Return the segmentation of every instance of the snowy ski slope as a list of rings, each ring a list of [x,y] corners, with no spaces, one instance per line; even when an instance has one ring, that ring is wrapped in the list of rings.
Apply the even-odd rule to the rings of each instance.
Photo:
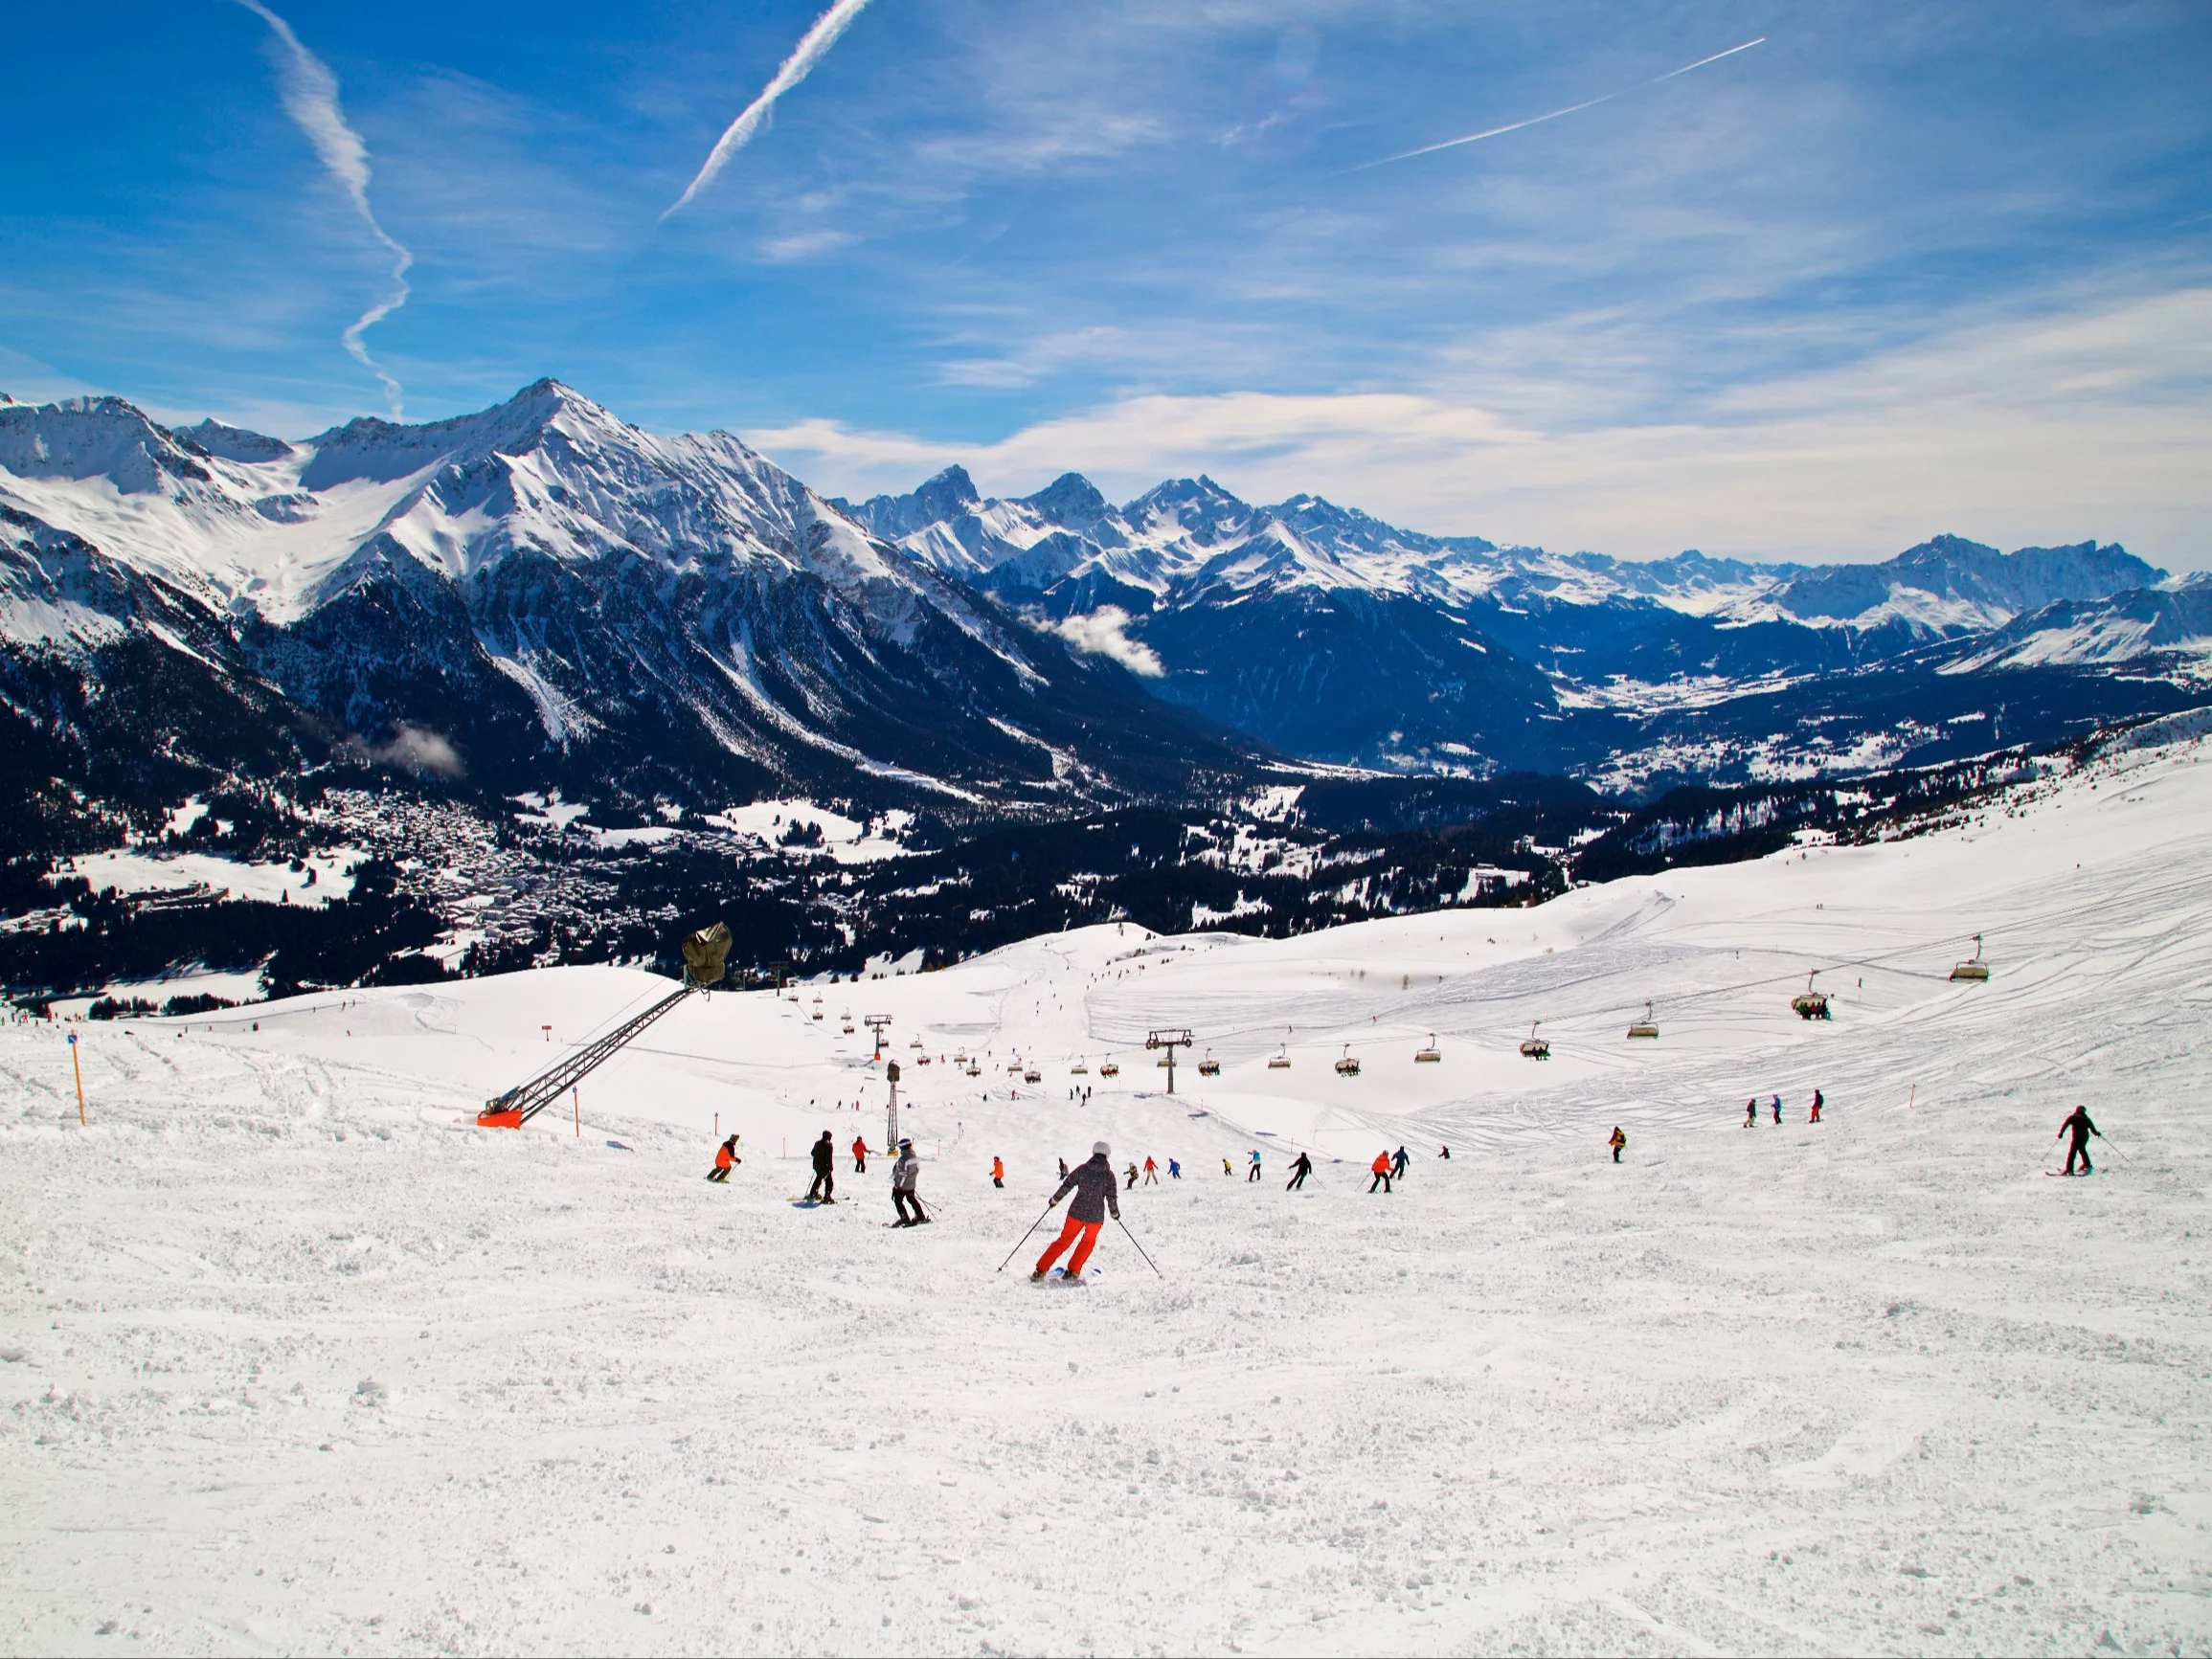
[[[2189,743],[2114,755],[1930,837],[1586,887],[1543,908],[1402,918],[1281,942],[1104,928],[1035,940],[938,975],[690,1001],[521,1134],[473,1128],[476,1106],[656,993],[646,975],[597,968],[320,998],[213,1019],[80,1026],[90,1125],[79,1129],[65,1045],[53,1029],[0,1028],[1,1642],[10,1651],[1037,1651],[2202,1652],[2212,1641],[2212,1320],[2203,1021],[2212,1006],[2212,765]],[[1162,1278],[1110,1227],[1089,1289],[1033,1288],[1002,1259],[1096,1135],[1185,1177],[1123,1199]],[[892,1232],[885,1167],[839,1175],[839,1207],[794,1208],[814,1132],[882,1143],[884,1085],[858,1016],[889,1013],[937,1225]],[[2109,1133],[2093,1180],[2050,1180],[2057,1121],[2081,1101]],[[1141,1039],[1187,1023],[1223,1074],[1182,1063],[1172,1099]],[[1365,1164],[1402,1141],[1414,1165],[1397,1193],[1368,1197]],[[703,1182],[718,1122],[747,1158],[726,1191]],[[1801,1022],[1787,1002],[1817,967],[1836,1020]],[[1780,1091],[1785,1122],[1742,1128],[1745,1098]],[[1992,981],[1947,977],[1983,932]],[[1320,1163],[1304,1193],[1281,1191],[1293,1147]],[[1625,1040],[1648,998],[1662,1037]],[[1535,1020],[1554,1058],[1516,1052]]]

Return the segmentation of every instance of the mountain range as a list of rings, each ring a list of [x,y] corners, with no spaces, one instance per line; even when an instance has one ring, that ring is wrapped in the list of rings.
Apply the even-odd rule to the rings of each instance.
[[[869,808],[922,807],[955,821],[1232,796],[1257,778],[1338,765],[1402,773],[1555,772],[1646,795],[1672,781],[1797,775],[1936,758],[2186,704],[2212,630],[2212,584],[2174,580],[2114,544],[1998,549],[1940,535],[1882,563],[1816,567],[1681,556],[1645,563],[1411,532],[1310,495],[1254,507],[1205,477],[1170,481],[1119,506],[1072,472],[1027,498],[986,500],[957,466],[903,496],[827,500],[728,434],[655,437],[549,379],[481,414],[413,426],[364,417],[296,443],[212,421],[168,429],[119,397],[0,405],[0,684],[22,791],[139,788],[172,800],[201,775],[357,765],[461,780],[504,795],[560,788],[637,816],[796,792]]]

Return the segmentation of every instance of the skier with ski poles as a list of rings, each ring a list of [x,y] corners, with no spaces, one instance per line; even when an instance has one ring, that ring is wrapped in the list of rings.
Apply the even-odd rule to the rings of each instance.
[[[856,1136],[851,1145],[850,1151],[854,1160],[854,1174],[864,1175],[866,1171],[867,1147],[864,1136]]]
[[[1048,1210],[1073,1193],[1061,1233],[1037,1261],[1030,1276],[1032,1283],[1044,1281],[1060,1256],[1071,1251],[1063,1271],[1064,1283],[1082,1285],[1082,1275],[1108,1214],[1119,1222],[1117,1179],[1112,1167],[1110,1146],[1103,1140],[1095,1143],[1093,1156],[1068,1173],[1048,1205]]]
[[[1262,1173],[1261,1155],[1257,1149],[1251,1151],[1247,1178],[1248,1183],[1260,1180]]]
[[[1002,1158],[995,1155],[992,1161],[991,1176],[994,1187],[1003,1190],[1004,1170]]]
[[[1402,1145],[1397,1150],[1392,1159],[1394,1174],[1397,1178],[1405,1178],[1410,1163],[1410,1157],[1406,1148]]]
[[[824,1129],[811,1150],[813,1179],[803,1201],[812,1202],[834,1203],[834,1165],[835,1152],[831,1132]]]
[[[1371,1165],[1372,1179],[1368,1193],[1373,1194],[1379,1186],[1387,1196],[1392,1191],[1392,1165],[1390,1155],[1388,1152],[1379,1153]]]
[[[1292,1177],[1286,1184],[1286,1191],[1300,1190],[1313,1167],[1309,1155],[1301,1149],[1292,1166]]]
[[[1159,1184],[1158,1167],[1154,1158],[1148,1155],[1143,1165],[1143,1184]]]
[[[2071,1135],[2064,1175],[2074,1176],[2076,1158],[2081,1162],[2081,1175],[2093,1175],[2088,1144],[2089,1136],[2103,1137],[2088,1114],[2084,1106],[2077,1105],[2072,1113],[2062,1123],[2059,1133]]]
[[[735,1153],[739,1136],[734,1134],[717,1148],[713,1167],[706,1177],[706,1180],[726,1185],[732,1169],[735,1163],[742,1161]]]
[[[1627,1142],[1626,1135],[1617,1124],[1614,1129],[1608,1143],[1612,1151],[1613,1160],[1617,1165],[1621,1160],[1621,1155]]]
[[[892,1170],[892,1193],[899,1220],[891,1224],[902,1227],[928,1223],[931,1220],[918,1199],[919,1158],[914,1154],[912,1138],[902,1138],[898,1144],[898,1155]]]
[[[1813,1093],[1810,1110],[1809,1123],[1817,1124],[1821,1122],[1821,1114],[1825,1097],[1817,1087]]]

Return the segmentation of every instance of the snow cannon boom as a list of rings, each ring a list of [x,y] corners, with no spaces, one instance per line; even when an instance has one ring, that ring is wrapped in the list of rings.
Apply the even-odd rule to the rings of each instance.
[[[732,940],[727,926],[718,922],[688,935],[682,942],[685,970],[682,984],[640,1013],[563,1058],[559,1063],[527,1082],[487,1102],[476,1120],[480,1127],[518,1129],[691,995],[704,992],[722,980]]]

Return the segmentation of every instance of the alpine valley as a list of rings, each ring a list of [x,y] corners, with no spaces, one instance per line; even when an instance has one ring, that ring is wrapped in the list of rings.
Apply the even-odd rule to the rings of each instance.
[[[827,500],[728,435],[655,437],[550,380],[479,415],[417,426],[363,418],[296,443],[214,422],[169,429],[117,397],[0,407],[0,977],[22,999],[191,1009],[323,985],[424,979],[560,961],[656,960],[686,917],[720,914],[751,974],[914,971],[1053,928],[1127,917],[1164,930],[1219,923],[1277,934],[1409,908],[1523,902],[1595,871],[1767,851],[1794,835],[1889,835],[2043,766],[2097,731],[2212,702],[2212,581],[2173,579],[2113,544],[1998,549],[1942,534],[1883,563],[1812,568],[1682,555],[1649,564],[1410,532],[1310,495],[1254,507],[1205,478],[1171,481],[1118,507],[1075,473],[1020,500],[985,500],[957,466],[906,496]]]

